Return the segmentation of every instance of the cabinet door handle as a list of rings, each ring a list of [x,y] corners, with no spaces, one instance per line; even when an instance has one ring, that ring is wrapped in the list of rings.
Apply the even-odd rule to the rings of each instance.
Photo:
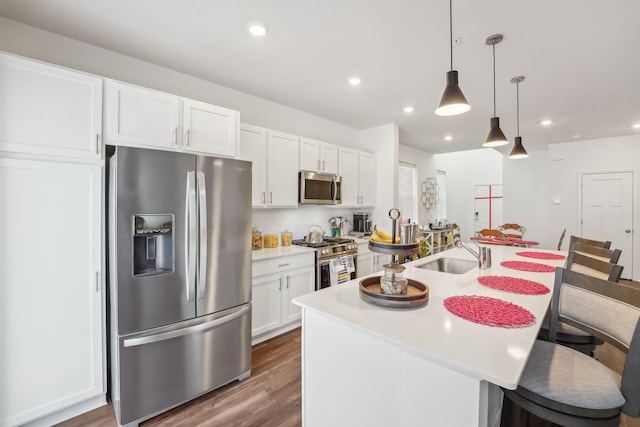
[[[325,162],[323,159],[322,164],[322,169],[324,172],[325,168]]]
[[[289,276],[285,276],[284,281],[285,279],[285,288],[288,289],[289,287]]]
[[[96,134],[95,143],[95,147],[94,151],[96,155],[100,155],[100,134],[98,133]]]
[[[282,282],[283,278],[280,278],[279,281],[279,288],[278,288],[280,292],[282,289]]]
[[[185,141],[185,145],[188,146],[189,146],[190,142],[190,129],[188,129],[185,131],[185,135],[184,137]]]
[[[177,136],[178,128],[176,127],[174,127],[172,134],[172,140],[173,144],[177,146]]]
[[[282,263],[284,264],[279,264],[278,267],[284,267],[290,265],[290,263]]]
[[[265,203],[266,201],[266,193],[264,192],[262,192],[262,203]]]
[[[101,272],[97,271],[95,273],[95,292],[98,293],[99,293],[101,288],[100,279],[100,273]]]

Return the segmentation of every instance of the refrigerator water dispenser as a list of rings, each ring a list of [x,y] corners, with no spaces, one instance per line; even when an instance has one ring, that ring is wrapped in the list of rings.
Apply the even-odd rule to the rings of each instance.
[[[174,266],[174,217],[170,214],[158,215],[160,214],[142,214],[133,216],[133,277],[155,275],[173,272]]]

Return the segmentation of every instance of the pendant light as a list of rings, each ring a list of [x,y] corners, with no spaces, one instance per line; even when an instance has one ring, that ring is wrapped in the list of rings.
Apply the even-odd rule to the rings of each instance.
[[[509,159],[518,159],[527,158],[528,156],[527,152],[522,144],[522,140],[520,136],[519,129],[519,83],[523,81],[526,78],[523,76],[518,76],[511,79],[511,83],[516,83],[517,117],[517,135],[514,140],[514,146],[509,155]]]
[[[484,143],[483,142],[483,147],[496,147],[508,144],[508,140],[500,128],[499,123],[499,117],[496,116],[496,112],[495,67],[495,45],[503,40],[503,34],[494,34],[486,38],[486,44],[492,46],[493,54],[493,116],[490,120],[490,130]]]
[[[446,86],[438,108],[435,111],[436,114],[442,116],[450,116],[464,113],[470,110],[470,106],[458,85],[458,72],[453,69],[453,47],[452,24],[452,0],[450,0],[449,20],[450,32],[450,66],[451,70],[446,74]]]

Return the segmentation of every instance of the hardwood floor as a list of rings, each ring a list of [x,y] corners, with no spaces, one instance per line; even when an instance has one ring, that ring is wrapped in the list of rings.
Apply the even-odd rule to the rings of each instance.
[[[254,346],[252,350],[252,375],[242,382],[235,382],[141,423],[142,427],[161,426],[233,426],[242,427],[263,426],[272,427],[281,426],[285,427],[301,425],[301,365],[300,350],[301,346],[300,328]],[[84,427],[88,426],[113,427],[118,426],[111,403],[100,408],[59,424],[64,427]]]
[[[283,335],[257,345],[252,350],[252,375],[247,380],[230,384],[142,423],[142,427],[159,426],[239,426],[244,427],[261,426],[274,427],[278,426],[291,427],[301,425],[301,363],[300,354],[301,344],[300,327]],[[117,427],[111,403],[102,407],[60,424],[64,427]],[[623,352],[605,343],[596,349],[596,355],[604,364],[617,372],[621,372],[625,358]],[[619,427],[640,427],[640,418],[629,418],[623,415]],[[531,416],[528,421],[528,427],[555,427],[555,425]]]

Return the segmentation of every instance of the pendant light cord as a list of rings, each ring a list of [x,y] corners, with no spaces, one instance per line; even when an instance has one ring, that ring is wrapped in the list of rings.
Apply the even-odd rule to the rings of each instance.
[[[496,80],[495,65],[495,43],[492,44],[493,56],[493,117],[496,117],[496,83],[495,85]]]
[[[452,26],[452,0],[450,0],[450,9],[449,13],[450,21],[450,69],[453,70],[453,47]]]
[[[519,82],[516,82],[517,98],[517,136],[520,136],[519,129]]]

